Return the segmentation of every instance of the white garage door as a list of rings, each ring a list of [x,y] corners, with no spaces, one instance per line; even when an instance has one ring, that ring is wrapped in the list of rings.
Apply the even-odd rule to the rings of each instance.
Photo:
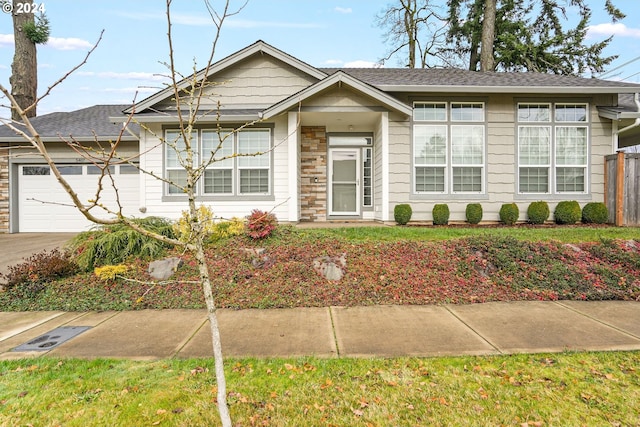
[[[72,204],[70,197],[56,180],[49,167],[44,165],[24,165],[19,167],[19,232],[67,232],[84,231],[95,225],[83,217]],[[139,215],[139,170],[131,165],[111,165],[111,172],[117,186],[119,196],[125,215]],[[84,203],[95,198],[100,169],[93,165],[75,165],[59,165],[60,171]],[[115,209],[115,192],[110,184],[109,177],[105,177],[100,201],[106,206]],[[104,218],[111,217],[101,209],[96,207],[90,211],[97,216]]]

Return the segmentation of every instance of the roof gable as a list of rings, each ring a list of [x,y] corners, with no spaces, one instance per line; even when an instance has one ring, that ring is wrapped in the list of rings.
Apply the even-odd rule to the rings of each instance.
[[[326,73],[268,44],[261,40],[229,56],[214,63],[211,67],[203,69],[196,74],[197,81],[201,81],[226,69],[244,60],[257,53],[269,55],[306,74],[316,79],[321,79],[326,77]],[[150,96],[124,111],[125,115],[134,112],[142,112],[152,106],[173,96],[174,88],[171,86]],[[193,79],[187,78],[178,83],[178,89],[182,90],[188,87]]]
[[[263,118],[266,119],[276,116],[292,108],[301,102],[335,85],[346,85],[358,92],[362,93],[376,100],[386,107],[408,115],[412,115],[412,108],[399,100],[372,86],[359,80],[343,71],[339,70],[322,80],[268,108],[263,113]]]

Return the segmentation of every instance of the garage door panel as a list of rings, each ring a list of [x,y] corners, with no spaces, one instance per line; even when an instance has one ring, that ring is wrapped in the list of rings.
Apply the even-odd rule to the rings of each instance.
[[[43,168],[43,166],[22,166],[19,178],[19,230],[23,232],[69,232],[82,231],[91,228],[94,224],[89,221],[73,206],[71,198],[53,176],[31,168]],[[86,203],[90,200],[95,199],[99,176],[87,173],[88,169],[87,165],[71,165],[60,168],[64,177],[78,195],[80,200]],[[117,169],[113,176],[118,188],[118,193],[125,215],[134,215],[138,213],[139,199],[139,174],[119,174]],[[100,195],[100,203],[112,209],[117,209],[116,195],[109,178],[105,177],[102,182],[103,190]],[[93,207],[91,213],[101,218],[108,218],[112,216],[99,207]]]

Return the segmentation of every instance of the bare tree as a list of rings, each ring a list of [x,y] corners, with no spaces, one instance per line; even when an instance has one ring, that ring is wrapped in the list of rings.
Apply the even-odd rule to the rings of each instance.
[[[147,236],[183,249],[194,256],[199,270],[199,277],[206,304],[211,330],[217,387],[217,406],[223,427],[232,426],[228,407],[222,348],[210,273],[205,257],[206,225],[198,214],[196,187],[206,168],[215,162],[238,156],[258,156],[266,153],[222,155],[222,146],[229,133],[218,126],[219,143],[207,155],[198,156],[198,148],[194,141],[194,127],[203,117],[217,117],[218,111],[201,111],[205,104],[212,105],[204,100],[209,96],[207,89],[217,84],[207,79],[212,66],[223,23],[229,17],[238,13],[245,7],[246,3],[231,11],[230,0],[226,0],[220,9],[214,9],[208,0],[204,0],[208,12],[216,29],[209,58],[204,69],[197,72],[195,65],[189,75],[180,74],[175,63],[172,36],[171,8],[172,0],[166,0],[167,31],[169,51],[168,74],[179,130],[179,136],[174,140],[165,139],[163,135],[158,135],[160,143],[173,150],[187,178],[177,182],[142,169],[141,172],[152,176],[180,189],[187,197],[187,221],[190,227],[188,239],[173,239],[146,229],[132,218],[125,216],[115,180],[111,175],[110,164],[126,162],[136,164],[129,158],[124,158],[117,153],[125,128],[118,138],[106,147],[100,146],[97,136],[95,143],[102,148],[89,147],[71,139],[66,143],[93,164],[100,165],[101,173],[94,198],[88,202],[81,199],[61,173],[39,133],[30,120],[29,112],[56,86],[62,83],[69,75],[87,62],[89,56],[98,46],[100,38],[81,63],[48,88],[46,92],[26,107],[22,106],[6,87],[0,84],[0,90],[9,102],[4,108],[10,108],[17,113],[18,119],[0,119],[0,121],[15,131],[46,161],[55,177],[69,195],[75,207],[89,220],[97,224],[123,224]],[[107,186],[115,190],[115,206],[105,206],[100,196]],[[127,122],[136,122],[135,106]],[[247,123],[232,131],[237,132],[254,123]],[[97,213],[108,214],[108,219]]]
[[[385,42],[390,45],[390,50],[387,56],[381,60],[383,63],[400,52],[406,52],[407,56],[405,66],[409,68],[428,68],[443,62],[438,47],[443,43],[446,32],[446,22],[440,12],[439,7],[430,0],[398,0],[396,4],[390,4],[376,16],[376,24],[387,30],[384,34]]]

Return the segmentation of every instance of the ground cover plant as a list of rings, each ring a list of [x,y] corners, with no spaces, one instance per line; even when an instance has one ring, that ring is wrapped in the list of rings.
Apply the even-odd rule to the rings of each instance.
[[[583,300],[638,300],[640,296],[640,230],[609,227],[574,227],[563,231],[568,241],[542,239],[558,227],[548,228],[510,227],[511,234],[498,233],[504,228],[465,228],[466,237],[428,241],[429,233],[450,233],[455,227],[436,232],[434,228],[398,227],[350,231],[341,229],[311,231],[281,226],[271,238],[255,240],[243,235],[221,240],[209,247],[207,257],[213,276],[214,296],[219,307],[240,309],[253,308],[305,307],[343,305],[476,303],[494,301],[578,299]],[[192,258],[179,253],[172,253],[183,258],[184,264],[170,282],[151,282],[146,272],[148,263],[137,259],[128,261],[126,273],[109,280],[98,279],[92,272],[50,282],[35,295],[19,294],[16,286],[0,294],[0,305],[6,310],[122,310],[152,308],[204,308],[197,280],[197,268]],[[313,269],[317,258],[337,259],[343,256],[346,260],[341,281],[327,280]],[[408,231],[387,240],[370,237],[399,229]]]
[[[225,363],[231,416],[237,426],[315,426],[324,425],[357,426],[406,426],[497,425],[542,426],[554,425],[625,426],[637,425],[640,406],[640,352],[610,352],[606,353],[573,353],[472,357],[374,359],[230,359]],[[207,372],[213,362],[209,359],[146,361],[114,360],[65,360],[46,358],[0,362],[0,425],[9,427],[28,425],[54,426],[219,425],[215,408],[216,382]]]

